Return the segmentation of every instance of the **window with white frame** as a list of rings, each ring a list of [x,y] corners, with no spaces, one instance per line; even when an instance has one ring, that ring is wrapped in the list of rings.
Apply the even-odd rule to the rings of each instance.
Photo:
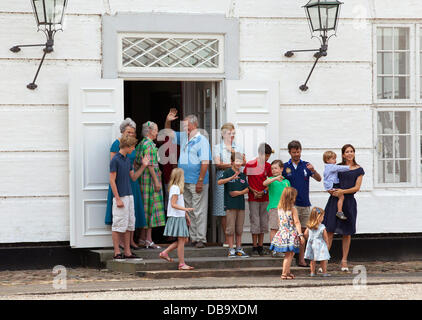
[[[410,99],[410,44],[410,29],[407,27],[377,27],[377,97],[379,100],[386,99]]]
[[[420,86],[419,89],[420,99],[422,99],[422,27],[420,27],[419,30],[419,81]]]
[[[378,171],[378,175],[377,179],[379,184],[411,183],[411,177],[411,131],[410,120],[411,116],[410,111],[391,111],[377,111],[377,134],[378,146],[377,151]]]
[[[152,34],[120,34],[119,38],[121,51],[120,62],[120,70],[128,72],[148,71],[159,72],[175,72],[179,71],[184,72],[191,72],[195,71],[206,72],[223,72],[223,50],[224,36],[220,35],[167,34]]]

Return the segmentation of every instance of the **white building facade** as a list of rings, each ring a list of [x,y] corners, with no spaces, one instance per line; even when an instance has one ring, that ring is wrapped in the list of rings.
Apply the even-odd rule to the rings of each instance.
[[[104,225],[105,200],[108,188],[108,148],[118,135],[118,124],[128,114],[138,122],[146,115],[153,115],[141,98],[143,90],[163,92],[182,101],[183,113],[197,113],[208,133],[228,120],[236,124],[240,141],[245,144],[248,158],[252,158],[261,139],[267,142],[276,150],[271,159],[288,160],[287,143],[295,138],[303,144],[302,158],[312,163],[319,172],[323,172],[322,153],[332,149],[341,157],[340,147],[349,142],[356,148],[356,159],[365,171],[361,192],[356,195],[358,206],[357,232],[361,234],[397,233],[422,233],[422,154],[422,17],[418,16],[422,6],[419,0],[345,0],[341,12],[337,35],[329,40],[328,56],[320,59],[304,93],[299,90],[314,63],[313,53],[298,53],[289,59],[283,55],[286,50],[317,48],[320,42],[311,38],[303,7],[307,1],[273,0],[171,0],[153,1],[107,0],[69,0],[64,31],[56,34],[53,54],[48,54],[38,77],[36,90],[28,90],[25,85],[32,80],[42,54],[41,49],[27,48],[16,54],[8,49],[14,45],[45,42],[44,35],[36,32],[30,1],[3,0],[0,4],[0,106],[0,243],[45,242],[69,241],[73,247],[99,247],[111,244],[110,230]],[[311,181],[311,203],[324,208],[328,197],[321,183]],[[256,132],[252,143],[244,132]],[[210,231],[215,230],[215,221],[210,218]]]

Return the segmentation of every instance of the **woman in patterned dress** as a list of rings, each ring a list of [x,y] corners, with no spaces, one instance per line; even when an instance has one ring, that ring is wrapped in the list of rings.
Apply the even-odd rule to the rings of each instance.
[[[221,128],[221,140],[219,144],[215,145],[213,150],[214,154],[214,160],[216,171],[216,182],[222,177],[223,173],[226,169],[231,168],[231,152],[239,152],[243,154],[243,167],[246,163],[246,161],[243,149],[234,142],[235,136],[235,126],[231,123],[225,123]],[[215,182],[214,186],[213,199],[213,216],[221,217],[221,224],[222,230],[225,236],[224,247],[228,247],[227,238],[225,233],[226,225],[226,214],[224,210],[224,191],[225,185],[219,185]]]
[[[151,160],[149,166],[138,179],[143,199],[145,215],[146,217],[146,226],[144,230],[142,230],[140,237],[139,245],[145,245],[146,248],[151,248],[156,249],[161,248],[152,241],[152,228],[164,226],[165,224],[165,217],[161,177],[161,172],[159,168],[159,162],[158,149],[153,141],[157,138],[158,132],[158,125],[151,121],[148,121],[143,124],[142,131],[143,139],[138,145],[136,149],[136,163],[140,165],[144,156],[148,154]]]

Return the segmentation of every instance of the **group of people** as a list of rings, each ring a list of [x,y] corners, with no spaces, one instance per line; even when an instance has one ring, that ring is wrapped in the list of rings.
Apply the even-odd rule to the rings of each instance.
[[[298,254],[297,265],[311,268],[311,276],[315,275],[315,261],[321,261],[321,272],[327,277],[327,263],[334,233],[343,235],[343,246],[342,271],[348,271],[347,260],[352,235],[356,232],[357,205],[354,195],[360,188],[364,171],[356,162],[354,146],[348,144],[342,148],[341,163],[336,165],[336,154],[330,150],[324,153],[324,187],[330,194],[325,210],[317,207],[311,208],[309,193],[310,177],[319,182],[323,179],[312,164],[301,159],[302,146],[299,141],[292,141],[287,145],[291,159],[284,164],[281,160],[267,161],[274,152],[267,143],[260,144],[256,158],[247,162],[243,148],[235,143],[235,126],[227,122],[221,129],[221,141],[210,150],[208,139],[198,131],[198,119],[192,114],[183,119],[183,132],[167,131],[172,143],[181,147],[177,168],[172,169],[167,187],[167,222],[165,216],[158,149],[154,142],[158,134],[158,126],[150,121],[143,124],[142,131],[143,139],[137,146],[136,125],[129,117],[120,126],[122,136],[114,142],[111,148],[110,177],[110,186],[106,216],[106,224],[112,224],[112,235],[115,254],[113,259],[137,259],[132,251],[143,245],[148,248],[159,248],[151,239],[151,228],[165,225],[164,235],[178,239],[160,253],[159,257],[168,261],[174,261],[168,256],[171,251],[177,249],[180,270],[193,270],[184,260],[184,246],[190,239],[192,245],[198,248],[205,247],[206,239],[209,175],[209,166],[212,160],[215,165],[217,182],[213,187],[213,215],[221,217],[220,222],[225,238],[223,246],[228,248],[228,258],[249,257],[242,248],[242,237],[245,214],[245,195],[248,194],[248,201],[253,248],[252,255],[266,255],[263,244],[265,234],[270,232],[271,245],[269,249],[275,257],[284,255],[282,279],[293,279],[294,275],[290,273],[290,267],[294,254]],[[172,121],[178,119],[177,110],[170,109],[164,127],[170,130]],[[139,241],[135,241],[133,235],[135,228],[142,228]]]

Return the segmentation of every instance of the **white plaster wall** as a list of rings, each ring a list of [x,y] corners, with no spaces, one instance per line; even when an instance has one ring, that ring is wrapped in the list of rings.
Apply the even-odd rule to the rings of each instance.
[[[305,79],[313,63],[312,53],[300,53],[289,59],[282,54],[289,49],[311,48],[319,44],[315,39],[310,39],[302,5],[308,1],[274,0],[164,0],[158,1],[136,0],[69,0],[65,31],[57,33],[54,53],[48,55],[37,81],[38,89],[30,92],[25,85],[32,80],[42,54],[41,48],[25,48],[17,55],[8,50],[15,44],[44,42],[43,34],[36,32],[30,1],[2,0],[0,6],[0,119],[0,219],[8,223],[0,223],[0,243],[51,241],[69,241],[67,85],[70,78],[75,75],[94,78],[101,78],[101,14],[121,12],[170,12],[220,14],[240,18],[240,79],[280,80],[280,158],[288,160],[286,145],[293,137],[303,142],[303,158],[312,162],[321,173],[323,169],[322,154],[326,149],[333,149],[338,153],[343,143],[351,143],[357,147],[357,159],[366,171],[361,192],[357,196],[359,208],[358,233],[422,232],[422,218],[419,207],[422,197],[422,190],[417,188],[399,189],[380,189],[374,187],[374,159],[372,117],[372,39],[370,23],[377,19],[420,22],[420,5],[418,0],[361,0],[345,1],[342,11],[338,37],[330,39],[328,55],[317,66],[305,94],[297,88]],[[313,204],[324,207],[328,196],[322,189],[322,183],[311,182]]]

